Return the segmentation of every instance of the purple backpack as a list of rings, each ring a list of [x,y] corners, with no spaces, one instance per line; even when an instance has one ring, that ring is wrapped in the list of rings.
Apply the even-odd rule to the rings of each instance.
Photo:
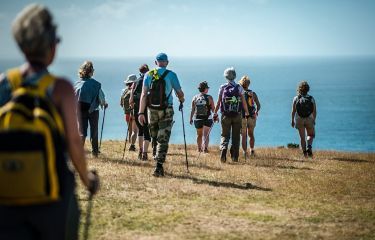
[[[235,116],[241,113],[241,100],[239,88],[238,84],[233,85],[228,83],[223,86],[221,105],[221,112],[226,116]]]

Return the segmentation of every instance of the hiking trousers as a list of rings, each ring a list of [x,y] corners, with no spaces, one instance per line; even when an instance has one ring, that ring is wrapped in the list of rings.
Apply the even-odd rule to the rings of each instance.
[[[81,115],[80,122],[79,126],[83,142],[84,142],[87,136],[88,125],[90,125],[90,140],[92,147],[92,153],[97,154],[99,150],[98,147],[98,130],[99,114],[99,110],[96,110],[91,113],[87,110],[81,108]]]
[[[156,139],[157,144],[156,145],[156,154],[154,158],[158,163],[164,163],[168,150],[168,145],[171,133],[173,122],[173,116],[174,114],[173,107],[169,107],[164,110],[157,110],[148,108],[148,116],[150,133],[152,139]]]
[[[231,153],[233,157],[236,156],[238,157],[239,153],[240,141],[240,133],[241,129],[242,121],[241,115],[239,114],[235,116],[226,116],[222,113],[221,120],[221,137],[220,150],[227,149],[228,149],[229,142],[232,137],[231,148]]]

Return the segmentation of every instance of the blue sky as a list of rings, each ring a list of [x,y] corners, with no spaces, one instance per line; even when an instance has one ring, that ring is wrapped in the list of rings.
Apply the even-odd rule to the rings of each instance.
[[[321,56],[354,55],[375,55],[375,1],[369,0],[234,0],[116,0],[49,1],[38,1],[48,6],[52,12],[58,25],[58,31],[63,40],[59,48],[59,57],[116,57],[153,56],[158,52],[163,51],[175,56],[203,57],[208,56]],[[10,25],[17,13],[27,4],[34,1],[21,0],[17,1],[0,1],[0,58],[19,58],[20,54],[10,34]]]

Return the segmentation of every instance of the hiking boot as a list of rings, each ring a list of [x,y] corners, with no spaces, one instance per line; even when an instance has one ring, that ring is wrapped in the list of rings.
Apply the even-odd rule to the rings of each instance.
[[[225,164],[226,160],[227,149],[223,149],[222,148],[221,153],[220,159],[223,164],[224,162]]]
[[[209,153],[208,149],[206,147],[204,150],[204,153]]]
[[[148,161],[148,156],[147,152],[143,152],[142,155],[142,160],[144,161]]]
[[[162,163],[160,163],[158,162],[153,174],[153,176],[158,177],[163,177],[164,175],[164,171]]]
[[[309,157],[313,157],[312,147],[310,146],[308,146],[308,148],[306,152],[307,152],[307,156]]]
[[[97,158],[100,152],[101,153],[100,151],[92,151],[92,156],[95,158]]]
[[[136,148],[134,144],[131,144],[129,148],[129,151],[136,151]]]
[[[305,149],[303,152],[304,157],[307,157],[308,155],[308,153]]]

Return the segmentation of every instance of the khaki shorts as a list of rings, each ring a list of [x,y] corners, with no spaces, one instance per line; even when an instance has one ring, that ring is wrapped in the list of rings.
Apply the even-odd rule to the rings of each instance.
[[[312,115],[306,118],[301,118],[300,116],[296,115],[295,121],[295,125],[296,129],[306,128],[309,129],[313,129],[315,125],[315,122]]]
[[[253,118],[249,117],[248,119],[244,118],[242,118],[242,129],[247,129],[245,128],[254,129],[256,125],[256,118]]]

